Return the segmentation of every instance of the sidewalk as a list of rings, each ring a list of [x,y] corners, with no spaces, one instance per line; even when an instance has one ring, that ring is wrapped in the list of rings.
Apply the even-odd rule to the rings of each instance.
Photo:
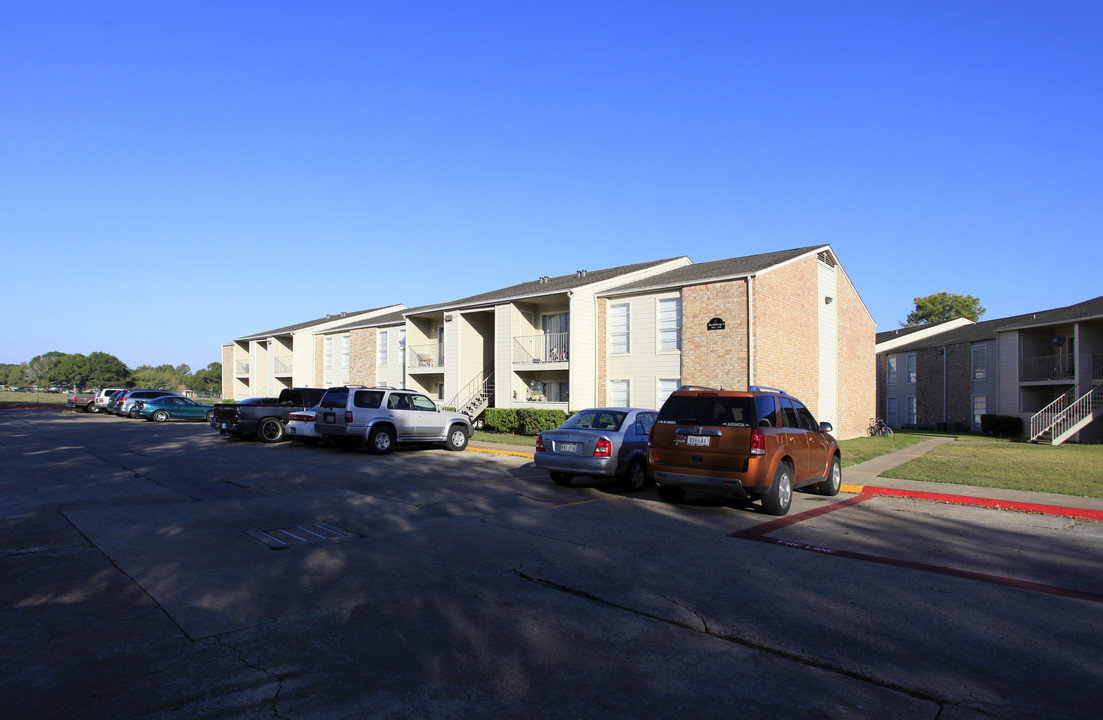
[[[934,437],[904,449],[844,468],[842,492],[857,494],[871,494],[903,497],[955,504],[964,504],[1099,521],[1103,521],[1103,498],[1078,497],[1056,494],[897,479],[891,477],[892,470],[946,443],[957,441],[949,437]],[[532,458],[533,447],[483,442],[470,442],[469,450]]]

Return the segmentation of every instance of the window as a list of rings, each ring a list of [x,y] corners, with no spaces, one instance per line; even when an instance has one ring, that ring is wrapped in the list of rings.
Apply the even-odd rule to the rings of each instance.
[[[630,345],[629,326],[629,304],[613,305],[610,310],[610,354],[621,354],[628,353]]]
[[[977,345],[972,347],[973,379],[975,381],[983,381],[987,379],[987,345]]]
[[[915,425],[917,421],[916,406],[916,399],[914,396],[906,397],[906,422],[910,425]]]
[[[890,385],[895,385],[898,381],[897,367],[898,361],[898,356],[894,355],[887,356],[886,375],[886,382]]]
[[[378,332],[377,336],[378,340],[377,357],[377,364],[383,366],[388,365],[388,331],[383,330]]]
[[[659,352],[665,352],[677,351],[681,349],[681,302],[680,298],[658,300],[658,324]]]
[[[889,426],[896,427],[898,423],[897,416],[897,397],[889,397],[887,400],[887,413],[886,422]]]
[[[793,405],[792,401],[788,398],[779,398],[779,402],[781,406],[782,414],[782,419],[785,427],[796,428],[801,428],[802,425],[796,410]]]
[[[609,390],[608,405],[611,407],[630,407],[630,388],[628,380],[611,380],[609,383]]]
[[[333,336],[326,336],[324,339],[324,367],[329,368],[333,367],[332,361],[333,345]]]
[[[909,354],[906,356],[907,370],[907,384],[915,384],[917,376],[917,362],[915,354]]]
[[[987,395],[977,395],[973,397],[973,427],[978,429],[981,425],[981,416],[987,413]]]
[[[680,379],[659,379],[657,390],[657,402],[654,407],[661,407],[673,391],[674,392],[680,386]]]
[[[348,368],[350,363],[350,335],[345,335],[341,336],[342,352],[341,367]]]

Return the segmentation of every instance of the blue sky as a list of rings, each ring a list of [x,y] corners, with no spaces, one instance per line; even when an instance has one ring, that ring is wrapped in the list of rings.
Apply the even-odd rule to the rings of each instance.
[[[413,306],[455,299],[537,278],[683,255],[700,262],[829,242],[882,330],[898,327],[918,297],[941,291],[978,296],[991,319],[1076,303],[1103,294],[1099,242],[1103,218],[1103,4],[1095,2],[591,2],[469,2],[316,2],[57,2],[9,4],[0,23],[0,222],[8,306],[0,362],[22,362],[44,351],[110,352],[131,366],[187,363],[196,369],[220,358],[219,346],[233,338],[333,313],[403,303]]]

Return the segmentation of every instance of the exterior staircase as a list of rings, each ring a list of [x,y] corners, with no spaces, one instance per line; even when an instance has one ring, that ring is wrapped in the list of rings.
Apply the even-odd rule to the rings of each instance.
[[[477,376],[455,395],[449,405],[458,411],[467,415],[474,421],[488,408],[494,393],[494,376],[492,371],[489,367]]]
[[[1075,390],[1071,390],[1031,417],[1030,442],[1059,445],[1097,419],[1103,416],[1103,384],[1096,383],[1089,391],[1077,398]]]

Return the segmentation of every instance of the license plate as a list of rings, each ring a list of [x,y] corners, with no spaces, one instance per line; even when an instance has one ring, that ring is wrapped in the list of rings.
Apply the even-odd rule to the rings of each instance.
[[[567,454],[573,454],[577,453],[577,443],[561,443],[559,447],[561,452]]]
[[[687,438],[687,445],[691,446],[704,447],[709,446],[710,440],[709,436],[688,435]]]
[[[228,428],[228,424],[226,423],[221,423],[220,428],[222,429],[226,429]]]
[[[335,422],[335,417],[334,413],[324,413],[324,421],[327,423],[331,423]]]

